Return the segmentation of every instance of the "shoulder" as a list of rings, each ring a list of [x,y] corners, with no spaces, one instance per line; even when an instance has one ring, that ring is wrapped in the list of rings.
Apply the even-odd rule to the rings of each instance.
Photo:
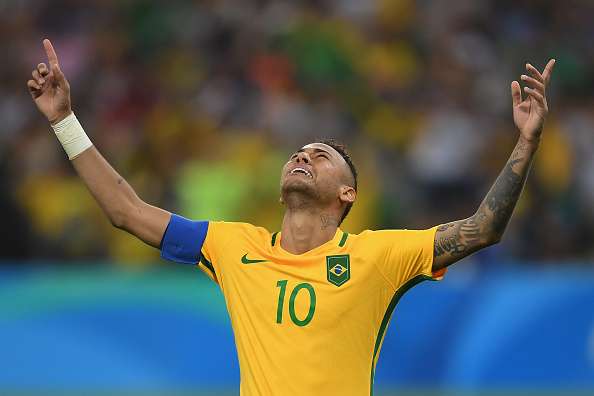
[[[375,230],[369,229],[361,232],[357,234],[351,234],[354,240],[363,241],[370,241],[386,239],[386,238],[390,239],[398,237],[406,236],[412,230],[402,229],[385,229]]]
[[[249,223],[239,222],[215,221],[209,221],[209,233],[218,237],[223,237],[228,238],[235,237],[235,238],[239,237],[261,239],[270,239],[272,235],[266,228],[254,225]]]
[[[365,230],[358,234],[352,234],[353,242],[363,243],[369,245],[376,245],[380,246],[404,243],[408,243],[413,241],[420,240],[432,239],[435,233],[435,227],[428,229],[417,230],[413,229],[392,229],[370,230]]]

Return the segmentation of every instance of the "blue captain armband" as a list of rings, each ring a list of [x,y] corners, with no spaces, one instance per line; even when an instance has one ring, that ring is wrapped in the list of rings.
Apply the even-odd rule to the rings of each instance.
[[[192,221],[176,214],[172,214],[171,218],[161,242],[161,257],[167,260],[185,264],[197,264],[200,260],[202,247],[205,240],[208,228],[208,221]]]

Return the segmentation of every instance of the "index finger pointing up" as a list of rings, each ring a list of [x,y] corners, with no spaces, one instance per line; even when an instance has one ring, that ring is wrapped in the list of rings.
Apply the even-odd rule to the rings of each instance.
[[[552,72],[554,68],[556,61],[555,59],[551,59],[547,64],[543,72],[543,77],[545,80],[545,82],[547,85],[551,77]]]
[[[55,51],[49,39],[45,39],[44,38],[43,43],[46,53],[50,65],[50,69],[52,69],[56,66],[58,65],[58,59]]]

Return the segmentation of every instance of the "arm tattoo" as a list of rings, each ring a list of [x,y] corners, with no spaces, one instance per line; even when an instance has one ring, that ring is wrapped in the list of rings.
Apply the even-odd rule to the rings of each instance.
[[[521,161],[521,159],[511,159],[506,165],[503,171],[489,192],[485,200],[488,208],[493,213],[492,224],[492,229],[499,234],[503,233],[510,219],[523,187],[526,175],[521,175],[513,171],[513,166]]]
[[[529,171],[534,153],[534,149],[520,139],[509,160],[475,214],[469,218],[439,226],[435,235],[434,250],[434,270],[441,269],[466,256],[482,248],[490,245],[500,240],[511,217],[524,185]]]
[[[491,230],[500,238],[505,230],[524,186],[530,167],[532,159],[534,153],[524,141],[520,139],[509,160],[485,199],[481,205],[481,209],[486,205],[492,215]]]
[[[516,146],[509,160],[485,198],[479,209],[487,214],[486,230],[496,239],[500,239],[503,234],[512,215],[514,209],[522,191],[530,169],[535,150],[530,148],[528,144],[521,139]]]
[[[443,225],[438,227],[435,239],[434,248],[434,257],[447,256],[454,258],[461,258],[473,252],[472,248],[480,243],[481,235],[481,228],[477,220],[478,214],[467,219]]]

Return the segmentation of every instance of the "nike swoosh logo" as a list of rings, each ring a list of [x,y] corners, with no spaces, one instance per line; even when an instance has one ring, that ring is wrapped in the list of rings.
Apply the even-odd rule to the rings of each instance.
[[[254,264],[258,263],[269,262],[269,260],[264,260],[258,259],[252,260],[247,258],[247,253],[241,258],[241,262],[244,264]]]

